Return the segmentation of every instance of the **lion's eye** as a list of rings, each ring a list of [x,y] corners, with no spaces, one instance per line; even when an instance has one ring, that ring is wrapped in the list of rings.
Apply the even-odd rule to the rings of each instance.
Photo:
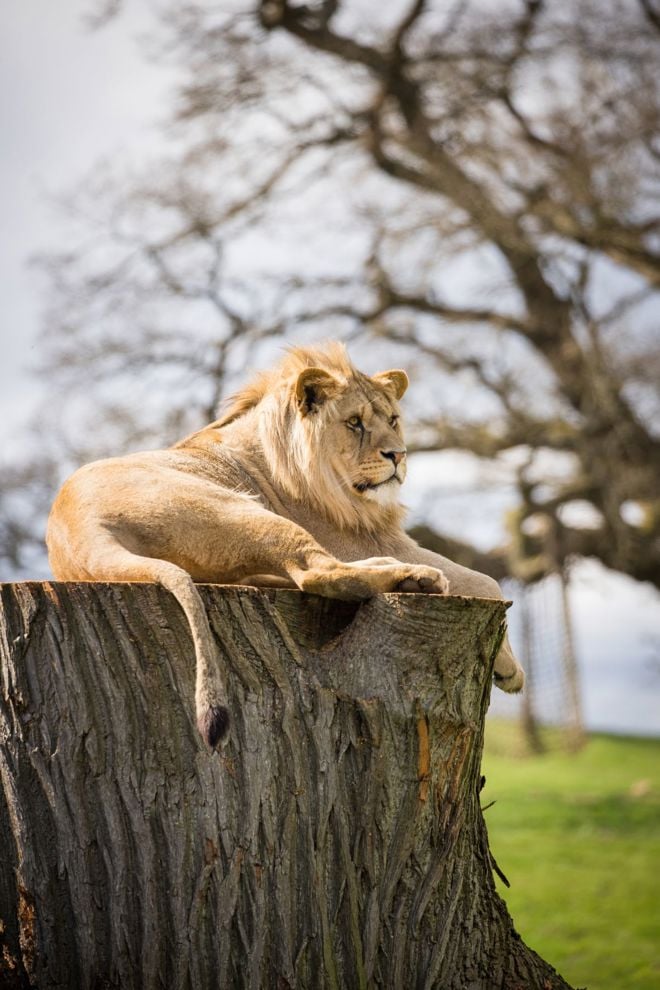
[[[358,429],[362,427],[362,421],[359,415],[352,415],[347,421],[347,425],[353,429]]]
[[[394,415],[390,418],[389,422],[390,426],[395,427],[396,427],[399,421],[399,417],[398,415]]]

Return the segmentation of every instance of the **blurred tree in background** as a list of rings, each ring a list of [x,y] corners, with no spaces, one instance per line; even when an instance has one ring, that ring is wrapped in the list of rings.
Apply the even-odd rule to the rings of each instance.
[[[436,517],[415,534],[436,549],[499,576],[537,577],[577,554],[660,586],[660,353],[658,325],[660,278],[660,12],[654,0],[611,0],[422,2],[230,0],[220,3],[171,2],[159,16],[149,53],[177,67],[179,83],[164,131],[164,152],[140,169],[101,166],[71,198],[71,234],[65,248],[39,262],[48,284],[41,361],[49,393],[33,460],[14,465],[0,496],[2,552],[17,571],[40,551],[44,516],[58,477],[85,460],[132,447],[168,443],[214,417],[218,402],[255,364],[271,361],[275,343],[342,336],[358,357],[409,366],[417,379],[407,408],[411,451],[459,450],[502,467],[518,490],[518,509],[508,517],[508,545],[486,554],[450,538]],[[98,9],[99,23],[121,11],[119,2]]]

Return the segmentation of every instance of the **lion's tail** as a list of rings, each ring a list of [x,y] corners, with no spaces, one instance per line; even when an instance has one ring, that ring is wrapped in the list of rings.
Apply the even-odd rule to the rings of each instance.
[[[196,659],[195,705],[197,726],[205,742],[213,748],[226,737],[229,729],[230,719],[226,701],[226,692],[221,680],[217,660],[217,648],[201,597],[187,572],[175,565],[161,561],[152,561],[158,570],[155,579],[174,595],[186,615],[193,639]]]
[[[195,701],[197,726],[203,738],[210,747],[214,747],[228,734],[229,720],[225,691],[218,664],[218,652],[202,600],[189,574],[173,563],[132,553],[113,537],[97,534],[89,543],[89,558],[86,562],[86,571],[98,580],[159,583],[174,595],[186,615],[192,636],[196,659],[196,676]],[[59,565],[56,552],[51,554],[51,565],[56,576],[65,579],[69,578],[65,564]],[[57,539],[54,532],[51,544]]]

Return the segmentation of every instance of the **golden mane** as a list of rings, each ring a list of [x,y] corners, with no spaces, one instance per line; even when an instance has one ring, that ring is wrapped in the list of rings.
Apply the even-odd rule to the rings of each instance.
[[[331,341],[314,347],[294,346],[288,348],[283,358],[271,369],[257,373],[249,383],[223,403],[226,407],[221,413],[219,418],[213,425],[219,427],[227,425],[257,406],[264,397],[273,392],[278,386],[292,382],[305,368],[318,367],[346,382],[354,377],[363,377],[350,360],[344,344],[336,341]]]
[[[256,418],[249,428],[252,436],[257,433],[275,486],[297,502],[305,504],[341,530],[352,529],[375,533],[400,528],[404,510],[396,501],[386,505],[364,499],[356,499],[352,493],[350,479],[342,466],[341,459],[326,431],[337,414],[337,403],[332,397],[325,402],[319,415],[300,416],[295,394],[295,384],[302,371],[317,367],[339,381],[343,395],[354,386],[358,395],[379,392],[392,398],[391,385],[386,379],[371,378],[358,370],[352,363],[343,343],[332,341],[318,346],[297,346],[289,348],[281,360],[270,370],[260,372],[242,389],[229,399],[228,406],[214,424],[214,428],[231,428],[231,443],[236,443],[236,430],[242,434],[241,418],[254,414]]]

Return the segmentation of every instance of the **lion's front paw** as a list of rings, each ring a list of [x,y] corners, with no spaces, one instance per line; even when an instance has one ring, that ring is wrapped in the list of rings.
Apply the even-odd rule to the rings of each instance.
[[[421,565],[417,565],[410,568],[411,573],[398,583],[395,590],[399,592],[435,594],[444,595],[448,593],[449,583],[442,571],[435,568]]]
[[[390,557],[379,557],[316,568],[312,568],[302,573],[297,585],[304,591],[347,600],[358,601],[367,599],[378,593],[398,591],[433,594],[447,594],[448,583],[441,571],[431,566],[406,564]]]

